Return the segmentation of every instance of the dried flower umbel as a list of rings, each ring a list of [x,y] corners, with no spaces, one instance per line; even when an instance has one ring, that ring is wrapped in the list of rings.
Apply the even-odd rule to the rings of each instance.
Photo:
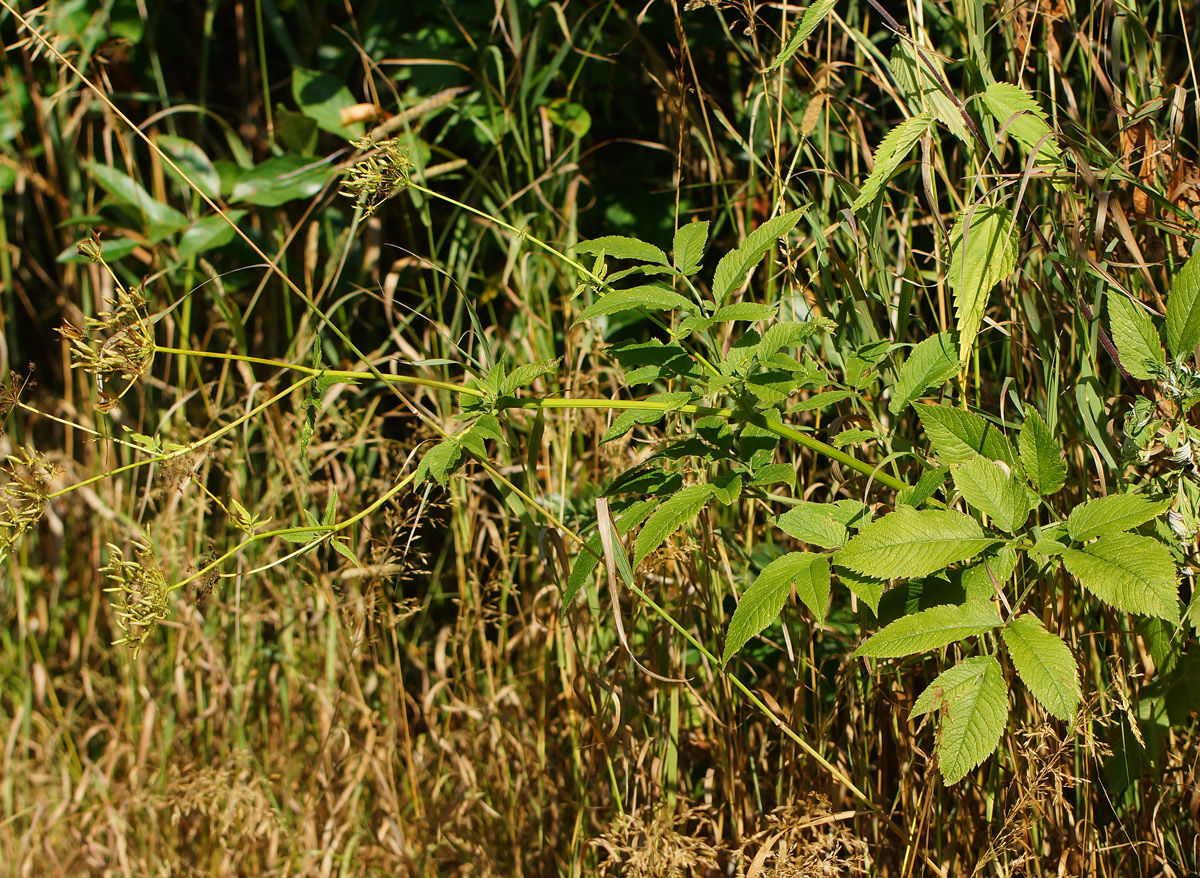
[[[355,199],[355,206],[363,210],[366,216],[370,216],[383,202],[405,190],[411,184],[410,173],[412,166],[406,152],[395,139],[377,145],[368,138],[354,142],[354,146],[367,154],[349,168],[341,190],[342,194]]]
[[[45,511],[50,487],[57,471],[42,455],[27,448],[21,448],[14,454],[8,456],[0,468],[8,477],[0,489],[0,563],[7,557],[25,533],[39,521]]]
[[[142,646],[156,629],[159,623],[169,615],[169,600],[170,590],[164,575],[158,565],[152,548],[148,542],[134,542],[135,560],[127,560],[119,547],[109,544],[111,556],[108,566],[100,569],[113,584],[104,591],[113,594],[118,625],[124,636],[114,641],[114,645],[125,644],[133,650],[135,659]]]
[[[98,411],[109,412],[136,381],[147,373],[153,360],[155,348],[151,326],[146,310],[146,300],[139,290],[128,289],[121,284],[102,257],[98,235],[93,232],[91,238],[78,246],[78,252],[106,268],[114,281],[115,301],[113,310],[100,312],[96,318],[86,318],[82,331],[65,320],[59,332],[70,343],[73,367],[82,368],[95,377],[100,399],[95,406]]]

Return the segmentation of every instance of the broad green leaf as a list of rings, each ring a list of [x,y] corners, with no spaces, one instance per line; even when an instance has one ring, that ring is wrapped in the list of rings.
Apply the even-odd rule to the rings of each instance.
[[[741,473],[732,473],[716,477],[711,484],[713,497],[723,505],[729,505],[737,501],[741,494],[743,479]]]
[[[777,240],[787,235],[801,218],[805,208],[799,208],[788,213],[777,216],[763,223],[746,237],[740,246],[723,256],[718,264],[713,276],[712,293],[715,304],[720,305],[741,286],[748,273],[762,258]]]
[[[880,658],[902,657],[939,648],[999,627],[1002,623],[999,613],[989,600],[955,605],[940,605],[897,619],[869,638],[856,650],[855,655]]]
[[[1104,535],[1081,550],[1069,549],[1061,554],[1068,571],[1086,588],[1107,604],[1125,612],[1154,616],[1179,624],[1179,601],[1176,567],[1169,550],[1154,538],[1124,533]]]
[[[819,393],[788,408],[788,413],[804,412],[821,409],[858,395],[855,391],[845,390],[833,390]]]
[[[341,538],[335,538],[329,540],[329,545],[342,556],[353,563],[357,564],[358,560],[356,555],[346,542]]]
[[[563,615],[569,610],[576,595],[598,565],[603,553],[601,538],[597,533],[587,541],[586,548],[578,554],[570,572],[567,585],[563,595]],[[626,509],[616,520],[616,529],[621,536],[625,536],[631,529],[641,524],[652,513],[658,501],[656,497],[636,502]]]
[[[706,221],[698,221],[681,226],[676,233],[673,240],[673,251],[674,265],[677,271],[684,275],[691,275],[699,269],[707,243],[710,223]]]
[[[996,82],[989,85],[984,94],[984,103],[988,111],[1001,126],[1006,126],[1007,133],[1030,151],[1038,149],[1038,163],[1061,164],[1062,155],[1045,114],[1033,97],[1017,86],[1009,83]]]
[[[287,155],[268,160],[243,173],[233,187],[230,197],[230,202],[242,202],[262,206],[278,206],[293,200],[309,198],[317,194],[336,171],[323,159],[303,156]]]
[[[959,360],[965,363],[974,348],[990,291],[1013,272],[1017,259],[1017,234],[1010,211],[1001,207],[979,205],[966,208],[959,216],[950,234],[950,261],[948,280],[953,291],[959,331]]]
[[[769,72],[778,68],[789,61],[796,53],[804,42],[821,23],[836,4],[836,0],[815,0],[805,11],[795,26],[788,40],[772,63],[764,72]]]
[[[760,321],[774,319],[777,315],[777,309],[772,306],[751,302],[740,302],[720,307],[711,317],[712,323],[739,321]]]
[[[997,592],[997,585],[1002,590],[1014,572],[1018,558],[1016,551],[1008,546],[1001,546],[989,550],[969,566],[961,570],[960,581],[967,600],[991,600]]]
[[[1150,380],[1154,377],[1147,366],[1154,364],[1165,366],[1165,356],[1158,330],[1151,318],[1141,306],[1119,293],[1114,292],[1108,296],[1108,311],[1112,336],[1124,367],[1135,379]]]
[[[1068,722],[1073,720],[1082,696],[1076,661],[1068,645],[1059,637],[1046,629],[1038,618],[1030,613],[1009,622],[1001,633],[1015,668],[1030,691],[1048,712],[1060,719]]]
[[[686,487],[660,505],[639,533],[635,545],[634,567],[636,568],[643,560],[660,547],[670,535],[686,522],[694,518],[712,497],[713,489],[708,483]]]
[[[932,119],[931,112],[923,112],[907,119],[891,130],[884,138],[875,151],[872,170],[863,184],[858,195],[851,204],[851,210],[856,211],[871,203],[884,187],[900,165],[906,158],[911,149],[929,129]]]
[[[212,215],[201,219],[189,226],[180,237],[177,249],[180,258],[186,258],[224,246],[232,241],[235,235],[235,229],[220,215]],[[226,214],[233,223],[238,223],[245,214],[245,210],[226,210]]]
[[[462,445],[456,437],[450,437],[435,445],[423,455],[416,471],[414,485],[419,485],[430,475],[444,488],[450,475],[459,462],[462,452]]]
[[[292,91],[294,100],[303,114],[317,123],[322,129],[348,141],[357,140],[364,135],[364,127],[361,122],[343,124],[341,111],[358,103],[342,80],[332,75],[294,66],[292,74]]]
[[[1114,494],[1094,499],[1074,508],[1067,519],[1067,530],[1073,540],[1082,542],[1107,534],[1114,534],[1129,530],[1154,519],[1170,507],[1171,499],[1156,501],[1137,494]]]
[[[765,360],[785,348],[797,348],[814,335],[832,331],[834,323],[826,318],[814,317],[804,322],[777,322],[768,327],[762,335],[754,352],[759,357],[760,361]]]
[[[184,138],[170,135],[160,135],[155,138],[155,142],[164,152],[201,191],[210,198],[218,198],[220,191],[220,178],[212,162],[200,147],[193,142]],[[167,165],[164,170],[174,179],[178,179],[181,184],[188,185]]]
[[[932,692],[926,704],[918,699],[924,711],[941,708],[941,719],[937,748],[939,769],[945,785],[955,783],[980,764],[996,750],[1008,719],[1008,693],[1002,670],[993,656],[979,656],[967,659],[940,675],[922,695]]]
[[[951,333],[943,332],[924,340],[913,348],[900,370],[897,380],[892,389],[892,398],[889,404],[889,411],[894,415],[898,415],[908,403],[921,395],[929,388],[944,384],[958,372],[959,364]]]
[[[636,309],[647,311],[673,310],[696,311],[698,307],[695,303],[664,286],[654,284],[619,290],[614,290],[603,295],[596,301],[581,312],[576,324],[595,317]]]
[[[1012,465],[1016,462],[1016,456],[1000,429],[976,413],[953,407],[934,404],[914,404],[915,409],[938,458],[944,463],[952,464],[965,462],[977,454]]]
[[[1059,444],[1037,410],[1030,405],[1026,409],[1024,422],[1019,433],[1019,450],[1021,462],[1029,479],[1044,497],[1057,493],[1065,485],[1066,469]]]
[[[1166,330],[1169,349],[1174,357],[1181,360],[1190,357],[1200,340],[1200,251],[1190,258],[1174,279],[1166,309]]]
[[[94,162],[84,161],[83,166],[109,195],[133,208],[143,217],[147,234],[154,242],[188,225],[188,217],[173,208],[153,198],[147,190],[130,177],[114,168]]]
[[[949,564],[971,559],[997,540],[986,535],[975,520],[956,511],[940,510],[911,510],[906,506],[868,525],[843,548],[837,559],[838,564],[858,573],[881,579],[916,578],[942,570]]]
[[[935,118],[945,126],[964,143],[973,143],[960,109],[944,91],[938,80],[929,70],[927,65],[932,64],[942,82],[949,82],[938,56],[929,50],[923,51],[924,58],[918,58],[908,42],[900,40],[896,44],[888,61],[895,80],[910,101],[915,104],[918,111],[930,110]]]
[[[956,487],[970,506],[990,516],[998,527],[1009,533],[1015,533],[1025,522],[1030,511],[1030,505],[1024,479],[1018,478],[1001,464],[980,456],[976,456],[963,463],[955,465],[951,469]]]
[[[504,434],[498,418],[494,415],[489,413],[483,413],[477,417],[471,429],[486,438],[490,438],[500,442],[504,442]]]
[[[847,525],[836,516],[837,509],[828,504],[803,501],[776,519],[775,524],[788,535],[807,544],[828,548],[839,548],[845,545],[848,538]]]
[[[753,470],[751,485],[758,486],[768,486],[782,482],[794,489],[797,483],[796,471],[792,464],[782,463],[775,463],[760,466]]]
[[[123,237],[105,237],[101,242],[101,253],[105,260],[111,263],[123,258],[133,252],[139,245],[139,241],[121,236]],[[90,257],[79,254],[78,249],[78,244],[72,244],[56,256],[56,262],[70,264],[84,264],[90,262]]]
[[[617,235],[610,235],[579,243],[574,246],[575,252],[595,255],[602,253],[611,258],[634,260],[666,266],[669,262],[664,252],[658,247],[635,238]]]
[[[739,601],[728,628],[721,664],[726,664],[744,645],[750,638],[758,634],[778,617],[794,584],[801,598],[817,617],[819,624],[823,624],[825,604],[828,600],[830,577],[828,562],[825,556],[810,553],[792,552],[777,558],[765,567]],[[813,608],[814,603],[819,603],[819,610]]]
[[[531,384],[539,377],[557,371],[559,359],[554,359],[523,364],[515,369],[499,383],[497,396],[509,396],[518,390]]]
[[[880,602],[888,583],[882,580],[863,576],[840,566],[835,565],[835,569],[841,582],[860,600],[867,604],[874,614],[878,615]]]

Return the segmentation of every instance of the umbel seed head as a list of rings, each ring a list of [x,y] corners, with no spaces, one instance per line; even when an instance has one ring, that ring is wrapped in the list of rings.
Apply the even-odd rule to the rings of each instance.
[[[405,190],[410,184],[410,170],[412,166],[405,149],[394,139],[377,145],[368,138],[353,142],[354,146],[364,152],[364,156],[349,168],[341,190],[342,194],[355,200],[355,206],[363,210],[366,216],[370,216],[383,202]]]

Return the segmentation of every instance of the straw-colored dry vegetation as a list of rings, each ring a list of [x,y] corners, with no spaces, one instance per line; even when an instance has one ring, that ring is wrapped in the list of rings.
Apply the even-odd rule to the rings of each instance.
[[[0,96],[0,454],[0,872],[17,875],[1181,876],[1200,873],[1200,649],[1192,574],[1200,509],[1197,345],[1200,341],[1200,133],[1195,1],[925,3],[568,0],[102,2],[0,0],[4,57]]]

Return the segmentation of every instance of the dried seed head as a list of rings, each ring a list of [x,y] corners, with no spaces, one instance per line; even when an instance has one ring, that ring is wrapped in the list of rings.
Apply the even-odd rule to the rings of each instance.
[[[50,487],[58,470],[42,455],[23,446],[14,454],[8,456],[0,469],[7,478],[0,488],[0,563],[7,557],[26,531],[30,530],[40,519],[45,511]]]
[[[111,556],[108,566],[100,569],[112,583],[105,591],[115,595],[113,600],[118,624],[124,636],[115,641],[113,645],[126,644],[133,650],[135,659],[142,646],[157,627],[159,623],[169,615],[169,588],[164,575],[158,566],[152,547],[146,542],[134,542],[134,550],[137,560],[126,560],[120,548],[109,544]]]
[[[355,199],[355,206],[363,210],[365,215],[370,216],[383,202],[406,189],[410,184],[410,170],[412,166],[407,153],[395,139],[377,145],[368,138],[354,142],[354,146],[367,154],[349,168],[341,190],[342,194]]]

